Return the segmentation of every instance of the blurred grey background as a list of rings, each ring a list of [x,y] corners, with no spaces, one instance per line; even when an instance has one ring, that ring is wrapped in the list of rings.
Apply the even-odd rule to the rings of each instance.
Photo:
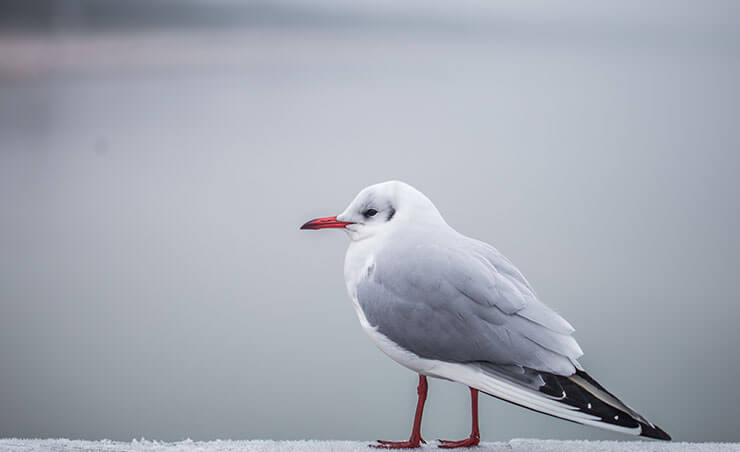
[[[417,376],[388,359],[364,336],[345,292],[341,266],[347,240],[341,232],[308,233],[297,229],[306,219],[339,213],[363,186],[393,178],[408,181],[427,194],[457,230],[495,245],[524,271],[543,300],[568,317],[586,354],[581,362],[606,386],[681,441],[738,441],[740,331],[738,205],[740,158],[740,7],[737,2],[486,2],[192,1],[8,1],[0,12],[0,437],[147,438],[403,439],[409,435]],[[516,437],[629,439],[550,418],[486,397],[481,404],[484,441]],[[423,427],[427,439],[464,437],[469,431],[468,392],[463,386],[433,380]]]

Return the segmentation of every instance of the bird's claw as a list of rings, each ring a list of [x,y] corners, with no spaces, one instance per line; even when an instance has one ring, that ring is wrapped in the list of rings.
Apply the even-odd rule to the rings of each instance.
[[[438,442],[441,443],[437,446],[440,448],[450,449],[454,448],[469,447],[478,446],[480,439],[476,437],[470,437],[463,440],[456,441],[446,440],[439,439]]]
[[[421,443],[427,444],[423,438],[412,438],[407,441],[397,441],[377,440],[377,444],[370,444],[369,446],[373,448],[386,449],[404,449],[419,448]]]

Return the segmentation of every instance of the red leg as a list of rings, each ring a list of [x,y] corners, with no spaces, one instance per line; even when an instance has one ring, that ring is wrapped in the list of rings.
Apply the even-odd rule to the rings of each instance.
[[[378,444],[372,444],[369,446],[376,448],[395,449],[416,448],[420,447],[420,443],[426,443],[421,436],[421,432],[420,431],[424,405],[427,397],[428,387],[426,376],[419,375],[419,383],[417,387],[417,391],[418,397],[412,431],[411,435],[408,441],[392,441],[378,440]]]
[[[441,448],[450,448],[469,447],[478,445],[480,441],[480,437],[478,417],[478,390],[470,387],[471,397],[471,401],[472,423],[471,434],[469,438],[463,440],[457,441],[439,440],[441,444],[438,446]]]

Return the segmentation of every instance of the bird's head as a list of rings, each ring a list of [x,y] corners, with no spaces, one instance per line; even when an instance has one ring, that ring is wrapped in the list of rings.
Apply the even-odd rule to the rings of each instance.
[[[356,197],[342,213],[334,217],[317,218],[302,225],[300,229],[324,229],[329,228],[344,229],[349,235],[352,240],[361,240],[385,232],[404,224],[435,223],[445,223],[439,212],[430,200],[423,194],[408,184],[398,181],[389,181],[370,186],[360,191]]]

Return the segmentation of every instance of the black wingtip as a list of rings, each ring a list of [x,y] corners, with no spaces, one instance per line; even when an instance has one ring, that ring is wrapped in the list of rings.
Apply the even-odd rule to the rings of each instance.
[[[670,441],[672,440],[671,436],[664,431],[660,428],[656,426],[652,426],[643,424],[641,424],[642,428],[642,432],[639,436],[655,439],[666,441]]]
[[[667,441],[671,441],[671,436],[660,428],[648,422],[642,422],[646,421],[643,417],[633,411],[632,413],[627,413],[633,420],[639,424],[641,428],[641,434],[638,436]],[[617,400],[620,400],[618,398],[608,391],[594,379],[584,371],[578,370],[576,374],[590,383],[600,390]]]

